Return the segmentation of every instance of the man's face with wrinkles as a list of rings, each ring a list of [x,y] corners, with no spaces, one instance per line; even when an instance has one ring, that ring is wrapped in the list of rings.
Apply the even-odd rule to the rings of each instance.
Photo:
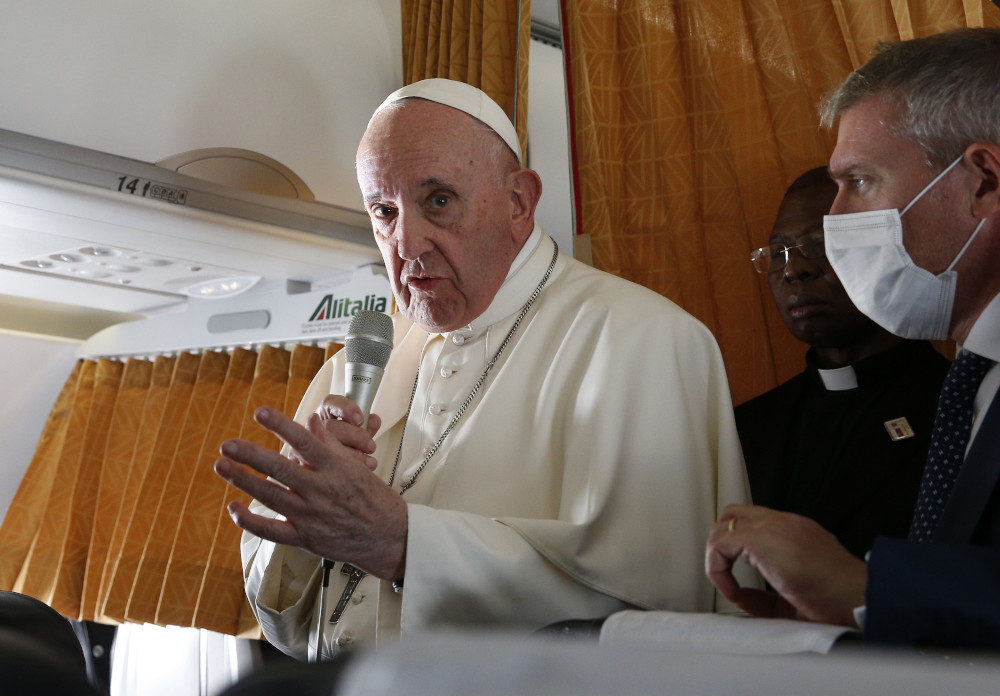
[[[517,250],[511,224],[511,203],[503,167],[493,159],[487,139],[492,136],[468,114],[427,100],[408,99],[401,108],[384,110],[373,119],[360,145],[357,158],[358,180],[400,312],[430,332],[447,332],[469,324],[489,306],[504,279]]]

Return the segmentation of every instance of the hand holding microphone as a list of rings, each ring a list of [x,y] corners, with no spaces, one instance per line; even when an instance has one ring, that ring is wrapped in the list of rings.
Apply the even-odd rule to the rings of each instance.
[[[353,317],[345,339],[345,372],[346,396],[355,402],[361,409],[364,415],[363,428],[367,428],[369,414],[374,397],[380,383],[393,346],[393,327],[391,318],[386,314],[375,311],[359,311]]]
[[[288,445],[288,455],[243,439],[228,440],[221,445],[222,458],[216,462],[216,472],[229,483],[258,501],[266,501],[267,513],[254,512],[242,500],[231,503],[229,509],[235,523],[250,534],[281,544],[302,548],[319,557],[344,561],[386,580],[403,576],[407,533],[407,507],[401,496],[371,472],[375,467],[374,444],[369,433],[355,426],[359,414],[366,419],[392,348],[392,321],[382,313],[366,312],[354,317],[345,342],[347,395],[332,395],[304,425],[296,422],[274,408],[262,407],[255,414],[256,421]]]
[[[374,311],[361,311],[354,315],[346,335],[344,348],[345,360],[345,390],[344,397],[354,402],[362,413],[361,427],[367,430],[371,407],[391,352],[393,340],[393,328],[391,319],[383,313]],[[344,410],[335,403],[343,397],[332,395],[325,398],[317,413],[325,421],[344,419]]]

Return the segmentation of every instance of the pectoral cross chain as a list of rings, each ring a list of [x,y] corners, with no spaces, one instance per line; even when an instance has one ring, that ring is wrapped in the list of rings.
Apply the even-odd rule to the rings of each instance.
[[[329,623],[334,625],[338,622],[353,594],[360,582],[367,574],[367,573],[345,562],[341,568],[340,573],[349,576],[347,583],[338,602],[331,615]]]

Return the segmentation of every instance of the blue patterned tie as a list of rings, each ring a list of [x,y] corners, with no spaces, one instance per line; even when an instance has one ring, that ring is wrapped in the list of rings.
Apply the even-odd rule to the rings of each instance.
[[[925,468],[909,534],[909,540],[921,542],[930,540],[937,526],[939,517],[950,494],[964,458],[971,428],[973,399],[984,376],[995,361],[966,351],[960,354],[950,368],[944,381],[939,399]]]

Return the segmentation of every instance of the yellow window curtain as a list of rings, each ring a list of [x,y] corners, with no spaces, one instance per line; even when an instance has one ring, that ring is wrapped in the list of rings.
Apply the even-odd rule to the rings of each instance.
[[[231,521],[225,507],[230,500],[249,500],[212,473],[220,442],[238,436],[278,449],[279,441],[252,421],[254,409],[265,404],[293,414],[305,389],[326,358],[340,346],[332,343],[329,347],[295,346],[291,351],[267,346],[257,352],[243,349],[121,362],[103,359],[78,361],[50,413],[27,471],[0,528],[0,588],[36,596],[70,618],[198,627],[235,635],[258,637],[260,631],[245,599],[239,548],[240,531]]]
[[[802,370],[804,348],[789,335],[773,306],[766,280],[752,271],[748,253],[765,243],[784,189],[804,170],[827,163],[835,139],[818,128],[817,106],[823,94],[869,57],[876,41],[912,38],[964,26],[1000,26],[1000,10],[985,0],[621,0],[562,0],[564,44],[569,92],[577,232],[591,235],[594,265],[644,285],[672,299],[704,322],[717,336],[727,365],[734,401],[740,403]]]
[[[522,150],[527,153],[528,46],[530,38],[530,0],[401,0],[404,85],[432,77],[443,77],[465,82],[483,90],[503,108],[516,126]]]
[[[34,455],[23,480],[10,504],[3,525],[0,529],[0,588],[9,589],[13,587],[28,559],[32,556],[36,534],[41,527],[53,492],[56,488],[56,477],[59,467],[51,465],[51,461],[58,463],[77,401],[77,389],[83,380],[82,375],[85,363],[79,360],[61,391],[41,433]],[[49,595],[38,598],[49,600]]]

